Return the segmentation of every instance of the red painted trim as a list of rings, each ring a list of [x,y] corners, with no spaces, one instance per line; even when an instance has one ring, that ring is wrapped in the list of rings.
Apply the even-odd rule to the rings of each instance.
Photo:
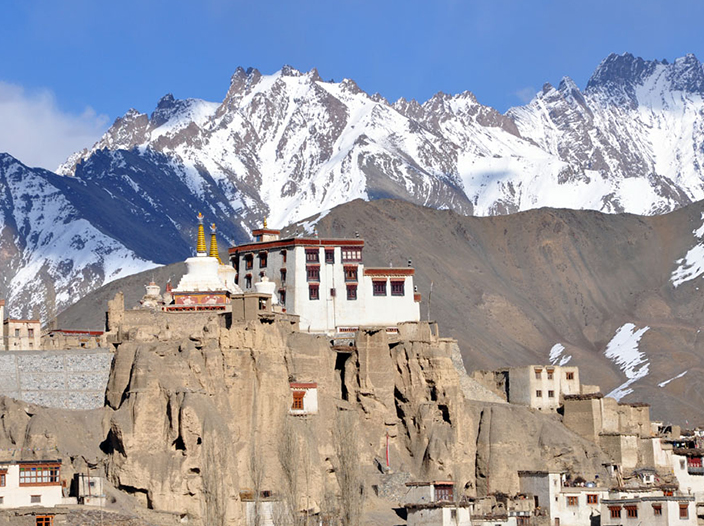
[[[257,235],[270,234],[279,235],[281,231],[280,230],[270,229],[255,229],[257,230],[252,230],[252,236]]]
[[[421,300],[421,294],[419,293],[414,293],[414,301],[416,302],[420,302]]]
[[[5,306],[6,303],[5,300],[0,300],[0,306]]]
[[[290,239],[262,242],[254,242],[232,247],[227,251],[231,255],[236,255],[246,252],[256,252],[266,249],[268,250],[276,248],[288,248],[298,246],[308,246],[313,248],[323,246],[355,246],[364,246],[364,240],[360,239],[335,239],[291,238]]]
[[[415,272],[415,268],[404,267],[372,268],[368,267],[364,269],[364,275],[375,276],[413,276]]]
[[[290,388],[295,389],[306,389],[317,388],[317,383],[309,383],[291,382],[290,384]]]
[[[68,334],[79,334],[84,335],[99,336],[104,334],[104,331],[77,330],[55,329],[57,330],[52,330],[47,334],[51,335],[55,333]]]

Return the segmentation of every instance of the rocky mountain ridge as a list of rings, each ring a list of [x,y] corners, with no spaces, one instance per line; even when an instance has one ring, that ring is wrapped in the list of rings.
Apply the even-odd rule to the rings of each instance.
[[[391,104],[378,94],[366,94],[351,80],[324,82],[316,70],[304,73],[288,66],[273,75],[263,75],[255,69],[236,69],[222,103],[164,96],[150,116],[131,109],[115,123],[95,145],[70,157],[59,169],[59,175],[26,167],[7,155],[0,167],[0,181],[6,209],[0,222],[0,263],[5,270],[0,281],[0,297],[8,298],[12,316],[38,315],[46,319],[94,288],[125,272],[185,259],[192,252],[193,218],[200,211],[217,224],[223,247],[249,238],[249,229],[268,216],[270,226],[282,226],[357,198],[370,200],[389,197],[469,215],[499,215],[546,206],[646,214],[664,213],[703,198],[704,134],[703,65],[691,54],[672,62],[644,60],[625,54],[609,56],[599,65],[583,92],[567,77],[555,88],[547,83],[529,104],[501,113],[479,103],[470,91],[455,95],[439,93],[424,103],[402,99]],[[78,237],[90,237],[92,228],[106,237],[104,242],[128,251],[119,255],[116,248],[96,258],[86,279],[76,279],[85,267],[80,251],[63,253],[47,240],[79,225],[63,218],[28,226],[38,240],[26,243],[8,202],[32,201],[38,195],[32,183],[52,189],[85,220]],[[15,180],[7,184],[13,173],[31,174]],[[36,291],[47,291],[46,300]]]

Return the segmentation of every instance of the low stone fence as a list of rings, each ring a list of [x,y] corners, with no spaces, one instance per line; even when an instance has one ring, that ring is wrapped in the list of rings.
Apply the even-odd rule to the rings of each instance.
[[[0,351],[0,394],[29,403],[50,407],[79,410],[92,409],[104,406],[105,392],[113,358],[113,353],[106,349],[92,349],[88,350],[42,351]]]

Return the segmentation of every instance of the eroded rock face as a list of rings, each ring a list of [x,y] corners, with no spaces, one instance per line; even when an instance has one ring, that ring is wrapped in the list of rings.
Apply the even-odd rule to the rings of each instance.
[[[243,524],[247,511],[246,497],[270,490],[283,510],[335,511],[340,509],[344,474],[353,470],[371,495],[371,485],[379,480],[388,436],[391,472],[401,481],[454,480],[460,493],[478,497],[493,492],[518,492],[517,470],[565,469],[584,476],[601,475],[601,463],[609,461],[600,450],[563,427],[557,416],[542,415],[501,401],[491,403],[491,393],[479,392],[452,361],[459,356],[456,341],[439,337],[437,325],[425,322],[401,324],[396,335],[379,328],[361,329],[348,346],[332,348],[326,336],[297,332],[289,320],[271,319],[236,324],[225,314],[206,313],[180,314],[125,310],[120,296],[110,304],[107,339],[116,349],[104,408],[91,413],[48,410],[0,399],[0,446],[53,448],[64,463],[64,476],[87,467],[103,469],[111,485],[132,496],[137,510],[150,509],[174,520],[184,519],[195,525]],[[301,415],[291,415],[294,389],[316,387],[317,410]],[[392,497],[380,495],[390,511],[403,497],[397,490]],[[41,453],[27,453],[22,458],[40,458]]]
[[[158,335],[121,327],[119,333],[130,336],[119,344],[106,400],[113,409],[105,448],[108,478],[115,486],[138,496],[147,507],[177,513],[197,524],[234,524],[244,519],[240,493],[268,490],[284,497],[288,488],[284,481],[294,478],[297,507],[320,511],[328,494],[339,494],[336,422],[342,413],[354,415],[360,465],[370,466],[384,458],[387,432],[389,436],[391,468],[418,480],[452,479],[470,496],[493,491],[517,492],[516,456],[524,457],[519,469],[547,469],[573,467],[583,474],[596,473],[604,457],[598,449],[569,432],[554,418],[533,414],[525,408],[466,400],[452,358],[455,341],[437,337],[437,327],[424,323],[401,324],[399,334],[387,334],[384,329],[361,330],[345,353],[332,350],[326,337],[296,332],[284,321],[230,325],[225,316],[210,315],[201,330],[182,338],[165,341]],[[290,382],[317,384],[318,412],[304,416],[289,416],[292,399]],[[287,473],[286,455],[296,457],[294,473]]]

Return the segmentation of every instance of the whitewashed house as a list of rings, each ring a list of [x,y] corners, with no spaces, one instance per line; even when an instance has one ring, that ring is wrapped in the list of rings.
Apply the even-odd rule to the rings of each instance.
[[[237,284],[246,293],[255,291],[255,284],[265,277],[274,282],[278,302],[287,312],[300,316],[300,328],[304,331],[328,333],[352,331],[364,326],[380,326],[393,327],[402,322],[420,320],[420,296],[414,289],[414,268],[408,267],[364,268],[363,260],[364,241],[360,239],[280,238],[280,230],[264,229],[253,230],[254,242],[236,246],[229,250],[230,260],[237,273]]]
[[[62,490],[60,476],[60,461],[26,461],[0,462],[0,509],[39,506],[46,508],[62,504]]]

